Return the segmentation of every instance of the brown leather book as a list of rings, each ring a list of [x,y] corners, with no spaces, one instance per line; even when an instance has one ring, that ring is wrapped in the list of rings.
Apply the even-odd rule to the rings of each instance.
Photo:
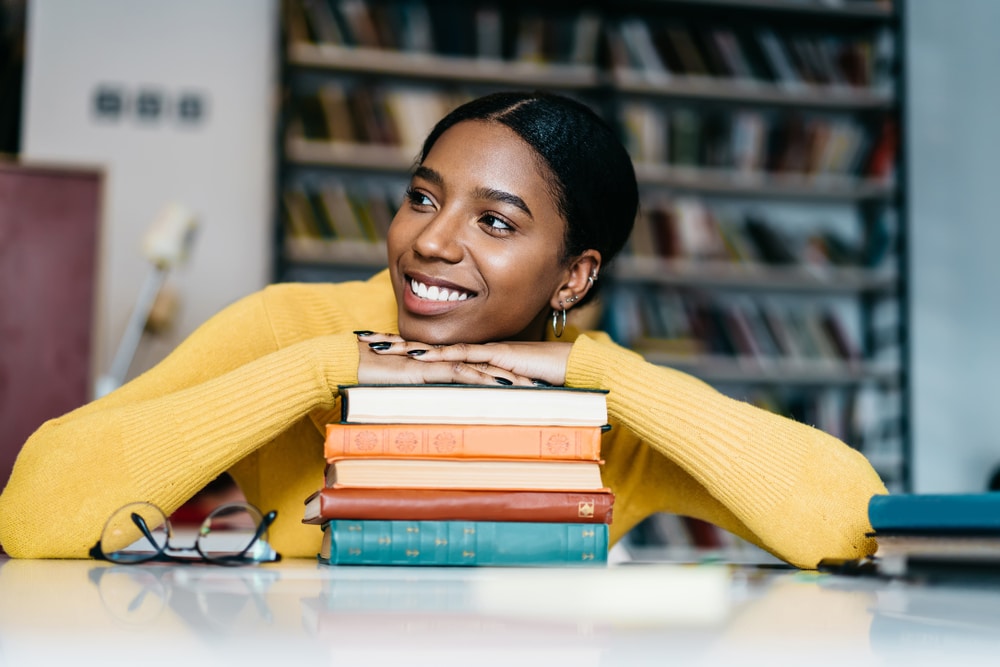
[[[602,428],[595,426],[582,426],[578,427],[503,425],[382,425],[337,423],[326,426],[325,455],[328,461],[346,457],[468,458],[599,460]]]
[[[384,520],[461,520],[582,523],[611,523],[614,496],[607,488],[591,492],[575,492],[479,490],[332,488],[326,487],[306,499],[303,523],[319,525],[333,519]]]

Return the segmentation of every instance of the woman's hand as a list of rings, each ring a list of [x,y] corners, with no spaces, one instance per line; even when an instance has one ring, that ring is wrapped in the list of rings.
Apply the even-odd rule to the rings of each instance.
[[[478,344],[461,344],[438,346],[405,340],[394,334],[359,334],[360,357],[357,380],[362,383],[444,383],[536,385],[561,385],[565,383],[566,365],[572,345],[568,343],[540,342],[509,342]]]

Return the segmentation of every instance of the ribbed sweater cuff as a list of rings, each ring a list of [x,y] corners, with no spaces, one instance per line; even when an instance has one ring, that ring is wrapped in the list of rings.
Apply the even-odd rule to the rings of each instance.
[[[608,415],[624,424],[650,446],[677,463],[726,506],[739,508],[744,521],[761,516],[783,501],[803,470],[810,447],[830,437],[819,432],[805,433],[811,428],[725,396],[702,381],[679,371],[649,364],[638,354],[614,345],[602,344],[582,335],[574,345],[567,369],[567,383],[573,386],[593,386],[608,389]]]

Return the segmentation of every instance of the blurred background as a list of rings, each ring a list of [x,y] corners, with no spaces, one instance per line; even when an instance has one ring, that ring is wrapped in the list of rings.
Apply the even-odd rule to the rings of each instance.
[[[986,490],[1000,459],[1000,425],[993,413],[1000,359],[993,343],[1000,319],[993,290],[1000,271],[994,159],[1000,152],[1000,131],[993,112],[1000,104],[1000,4],[990,0],[645,0],[626,1],[242,0],[0,0],[0,434],[0,485],[23,439],[41,423],[150,368],[202,322],[231,301],[278,280],[335,280],[371,275],[384,264],[384,237],[421,139],[436,119],[467,98],[496,89],[552,89],[588,102],[617,129],[636,163],[643,206],[629,250],[608,274],[611,289],[589,318],[650,360],[688,370],[735,396],[827,429],[867,454],[892,489],[931,492]]]

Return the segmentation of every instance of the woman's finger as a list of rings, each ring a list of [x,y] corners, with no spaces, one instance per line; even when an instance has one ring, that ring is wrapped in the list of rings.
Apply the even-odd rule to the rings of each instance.
[[[361,340],[368,342],[401,342],[404,340],[397,334],[383,333],[375,332],[368,330],[355,330],[353,333]]]
[[[505,343],[459,344],[427,347],[426,351],[412,354],[413,358],[425,363],[435,363],[446,362],[476,364],[487,364],[495,368],[501,369],[514,376],[533,378],[536,385],[564,385],[567,360],[572,346],[568,343],[536,342],[503,342]],[[422,349],[426,346],[416,345],[417,348]]]
[[[359,337],[359,341],[367,341],[370,349],[380,354],[387,355],[391,355],[417,357],[427,353],[433,347],[425,344],[406,341],[398,336],[387,335],[385,336],[374,335],[369,337]]]
[[[488,364],[474,364],[443,362],[436,362],[416,365],[420,368],[419,373],[424,383],[451,383],[502,386],[533,386],[532,380]]]

